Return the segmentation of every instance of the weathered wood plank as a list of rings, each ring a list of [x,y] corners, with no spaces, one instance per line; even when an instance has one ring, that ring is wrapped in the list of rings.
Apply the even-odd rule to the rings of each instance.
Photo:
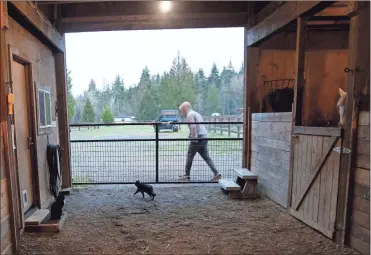
[[[311,206],[312,214],[312,220],[313,222],[317,222],[318,208],[319,187],[318,181],[320,178],[320,176],[318,176],[318,179],[314,181],[312,189],[313,190],[312,207]],[[318,148],[319,140],[323,138],[319,137],[313,136],[313,150],[311,151],[312,157],[311,163],[311,167],[315,166],[318,162],[319,158],[318,156],[321,151],[322,150],[318,151]]]
[[[359,211],[353,208],[352,213],[352,217],[351,217],[354,222],[361,226],[365,227],[366,229],[370,229],[370,215],[366,213]]]
[[[363,185],[370,186],[370,171],[368,170],[363,169],[359,168],[356,168],[355,171],[354,178],[355,182],[360,184]]]
[[[8,248],[11,247],[11,234],[12,233],[8,232],[1,238],[0,244],[1,242],[1,251],[2,253],[0,254],[14,254],[12,253],[7,253],[7,250],[12,250]]]
[[[302,136],[301,139],[301,147],[300,166],[300,182],[299,186],[298,197],[297,201],[300,201],[300,193],[301,195],[306,182],[306,178],[305,171],[306,167],[305,163],[306,159],[305,159],[307,152],[307,144],[308,136]],[[300,208],[300,210],[296,207],[294,207],[299,213],[302,220],[306,220],[304,210],[304,208]]]
[[[311,127],[297,126],[295,127],[294,128],[294,132],[295,134],[308,135],[325,136],[340,137],[341,135],[341,128],[325,127]]]
[[[322,167],[326,160],[328,156],[331,152],[334,145],[337,139],[338,138],[334,137],[328,141],[325,140],[325,150],[327,150],[327,152],[322,156],[320,161],[313,170],[312,172],[314,175],[312,179],[309,183],[305,188],[298,203],[294,208],[297,210],[301,203],[307,192],[311,187],[314,181]],[[326,180],[324,184],[325,186],[326,184]],[[327,141],[329,143],[326,145]]]
[[[272,148],[289,152],[290,150],[290,143],[285,141],[280,141],[272,139],[267,138],[255,137],[253,135],[252,140],[252,144],[255,144],[264,146]]]
[[[353,221],[351,221],[351,223],[350,234],[359,239],[367,243],[370,243],[370,231],[367,229],[359,225]]]
[[[282,150],[279,150],[264,146],[253,144],[252,145],[252,151],[253,151],[270,156],[276,157],[277,158],[281,158],[282,160],[289,161],[290,157],[290,153]]]
[[[1,219],[1,239],[8,233],[10,232],[10,221],[8,216],[7,218]]]
[[[354,188],[354,195],[355,195],[367,200],[370,200],[370,187],[365,185],[362,185],[358,183],[355,183]]]
[[[273,132],[264,132],[258,129],[253,129],[253,133],[252,134],[253,138],[257,137],[273,139],[280,141],[292,142],[291,141],[291,132],[281,132],[277,131]]]
[[[356,166],[360,168],[369,169],[370,169],[370,155],[366,155],[358,154],[356,156]]]
[[[268,197],[275,202],[286,208],[287,204],[287,189],[284,188],[273,183],[262,177],[259,177],[258,186],[258,188],[262,194]]]
[[[252,115],[252,119],[253,121],[266,122],[291,122],[292,117],[292,113],[290,112],[285,112],[281,113],[253,113]]]
[[[363,154],[368,156],[369,158],[370,154],[370,141],[364,140],[358,140],[357,143],[357,154]]]
[[[368,125],[366,126],[359,126],[357,132],[358,130],[358,134],[357,139],[359,142],[359,140],[363,140],[370,141],[370,126]]]
[[[370,112],[365,111],[361,111],[360,113],[359,111],[359,116],[358,125],[363,126],[370,126]]]
[[[313,136],[307,136],[307,144],[306,153],[305,158],[306,156],[305,169],[305,185],[311,176],[312,162],[312,152],[311,154],[313,143]],[[313,201],[312,197],[313,197],[312,193],[312,189],[311,188],[308,192],[307,198],[303,205],[304,206],[303,211],[306,219],[308,220],[312,220],[312,209],[311,211]]]
[[[48,22],[46,18],[41,16],[40,12],[36,11],[36,6],[30,2],[16,1],[10,1],[12,5],[26,17],[28,21],[40,31],[46,39],[56,47],[60,52],[65,52],[65,45],[63,36],[56,30],[50,22]]]
[[[252,162],[252,166],[254,166],[255,170],[254,172],[262,176],[268,180],[286,189],[288,188],[288,171],[283,170],[277,167],[273,167],[268,163],[253,159]]]
[[[273,166],[278,167],[284,170],[286,170],[288,171],[290,166],[290,162],[284,160],[280,158],[275,157],[266,155],[264,154],[253,151],[252,154],[252,158],[261,161],[266,162]]]
[[[370,201],[362,198],[358,196],[354,196],[353,199],[353,205],[354,209],[360,211],[364,213],[370,214]]]
[[[246,40],[247,46],[251,46],[266,38],[298,17],[315,7],[321,5],[321,1],[293,1],[291,2],[287,2],[280,7],[271,15],[266,18],[260,23],[248,30],[246,35],[247,39]],[[327,4],[322,7],[324,8],[328,6],[332,3],[327,3]]]
[[[326,184],[327,191],[325,194],[325,208],[324,227],[326,227],[329,229],[334,230],[334,224],[335,218],[331,219],[331,215],[333,215],[331,211],[332,199],[332,192],[334,192],[335,186],[334,188],[332,187],[333,175],[333,170],[334,166],[333,157],[334,152],[331,152],[329,156],[328,157],[327,161],[324,166],[326,175],[327,185]],[[337,208],[333,209],[336,214],[336,209]]]
[[[268,122],[252,121],[252,128],[255,132],[255,130],[259,130],[263,132],[291,132],[292,127],[291,126],[290,122],[278,122],[272,123],[274,122]]]
[[[321,226],[319,223],[308,220],[305,220],[301,218],[299,212],[291,208],[290,210],[290,214],[291,214],[297,218],[313,228],[322,233],[327,237],[331,239],[332,239],[333,235],[333,231],[331,231]]]
[[[332,153],[333,165],[332,187],[331,194],[331,207],[330,214],[331,224],[329,227],[330,229],[335,231],[336,214],[337,206],[337,199],[338,193],[339,187],[338,189],[339,182],[340,162],[340,154],[338,153],[333,153],[335,152]],[[341,145],[341,140],[339,138],[338,144],[335,146]]]
[[[370,247],[369,243],[367,243],[351,235],[350,238],[349,242],[350,246],[363,255],[369,255],[370,253]]]

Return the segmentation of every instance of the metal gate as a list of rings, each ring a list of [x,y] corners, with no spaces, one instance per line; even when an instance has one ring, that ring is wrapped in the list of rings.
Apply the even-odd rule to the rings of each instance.
[[[188,136],[188,129],[185,122],[172,123],[145,123],[86,124],[76,124],[70,125],[72,178],[73,184],[129,184],[138,179],[147,183],[179,183],[178,176],[184,174],[189,141]],[[241,167],[242,161],[242,147],[243,142],[241,126],[244,122],[201,122],[209,128],[208,147],[209,153],[216,167],[223,177],[232,177],[233,169]],[[191,172],[191,179],[187,182],[196,183],[209,182],[213,176],[212,172],[200,156],[196,155],[193,161]],[[167,131],[159,131],[159,127],[163,127],[167,125],[177,125],[181,127],[176,133],[171,128]]]

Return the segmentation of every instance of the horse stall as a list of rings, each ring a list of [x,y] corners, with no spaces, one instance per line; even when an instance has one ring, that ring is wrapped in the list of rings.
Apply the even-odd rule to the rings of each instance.
[[[369,141],[369,77],[362,70],[369,70],[369,52],[364,45],[369,45],[369,4],[358,5],[351,2],[338,2],[319,11],[307,12],[268,33],[261,31],[276,19],[282,19],[284,11],[277,15],[285,6],[292,11],[295,7],[285,4],[269,17],[247,31],[247,71],[247,97],[248,120],[252,122],[249,129],[248,150],[248,167],[259,176],[258,190],[264,195],[286,208],[291,215],[339,243],[347,243],[363,254],[369,254],[369,162],[370,158]],[[362,92],[357,94],[353,92],[356,83],[362,82]],[[356,52],[362,48],[367,59],[363,60],[361,55]],[[358,130],[354,121],[358,119],[358,111],[361,111]],[[368,25],[361,24],[360,19],[367,20],[368,11]],[[346,8],[339,14],[334,11]],[[351,12],[357,8],[358,12]]]

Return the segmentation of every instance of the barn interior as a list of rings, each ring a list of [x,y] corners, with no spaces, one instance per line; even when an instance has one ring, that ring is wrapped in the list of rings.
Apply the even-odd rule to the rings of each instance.
[[[55,198],[49,188],[49,169],[46,150],[49,144],[59,145],[61,149],[61,186],[69,192],[72,187],[70,139],[70,129],[67,114],[66,61],[65,33],[77,32],[156,29],[231,27],[245,27],[244,64],[245,71],[244,88],[243,129],[243,160],[241,167],[248,169],[258,176],[258,192],[283,207],[287,213],[343,247],[349,246],[362,254],[370,254],[370,204],[370,77],[370,2],[346,1],[238,1],[172,2],[172,11],[165,14],[158,11],[158,2],[134,1],[0,1],[0,36],[1,151],[1,254],[18,254],[27,221],[34,212],[49,208]],[[347,100],[339,104],[339,88],[347,93]],[[340,105],[346,114],[339,113]]]

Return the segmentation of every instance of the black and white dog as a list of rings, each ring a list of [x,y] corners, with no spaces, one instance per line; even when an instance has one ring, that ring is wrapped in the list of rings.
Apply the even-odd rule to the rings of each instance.
[[[138,179],[135,183],[136,188],[137,186],[137,190],[134,194],[134,195],[138,193],[139,192],[141,192],[144,199],[144,193],[147,193],[152,199],[153,200],[156,195],[153,191],[153,187],[151,185],[140,183],[140,182]]]

